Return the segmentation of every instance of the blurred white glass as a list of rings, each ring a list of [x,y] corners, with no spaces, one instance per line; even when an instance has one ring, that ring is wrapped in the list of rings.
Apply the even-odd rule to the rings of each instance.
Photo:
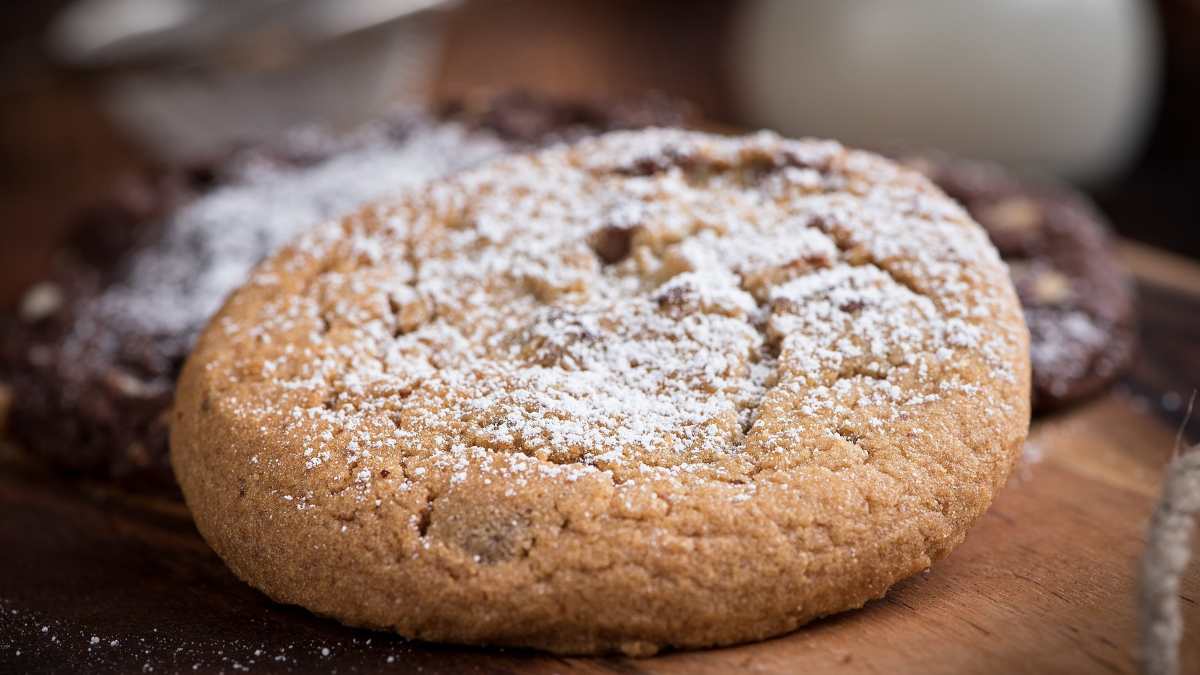
[[[1139,150],[1158,95],[1161,42],[1153,6],[1140,0],[756,0],[742,4],[735,32],[733,56],[734,86],[748,120],[793,135],[828,136],[858,145],[887,146],[898,143],[937,148],[1084,181],[1102,180],[1120,171]]]
[[[107,107],[119,123],[164,158],[184,160],[207,156],[233,143],[272,137],[289,128],[317,122],[332,128],[349,127],[385,113],[399,103],[423,101],[448,0],[78,0],[60,15],[48,35],[51,53],[68,66],[100,71]]]

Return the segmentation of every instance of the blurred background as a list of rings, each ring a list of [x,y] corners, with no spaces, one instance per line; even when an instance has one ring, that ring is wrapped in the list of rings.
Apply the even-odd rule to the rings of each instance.
[[[235,142],[259,140],[304,123],[346,129],[398,106],[436,103],[520,89],[591,101],[659,92],[690,102],[705,119],[726,127],[771,127],[789,135],[829,136],[867,147],[939,148],[1075,184],[1093,195],[1122,236],[1200,258],[1200,0],[908,0],[689,0],[8,0],[0,5],[0,305],[11,305],[25,285],[38,278],[72,214],[104,195],[121,175],[143,167],[210,158]]]

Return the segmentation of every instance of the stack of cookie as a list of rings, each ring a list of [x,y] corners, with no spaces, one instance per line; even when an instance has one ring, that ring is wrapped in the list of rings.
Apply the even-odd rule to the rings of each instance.
[[[28,291],[17,315],[0,317],[0,387],[19,402],[8,414],[8,432],[19,444],[69,470],[120,479],[132,487],[168,487],[174,482],[167,464],[167,417],[179,370],[201,327],[261,259],[312,225],[347,212],[390,191],[525,148],[618,128],[682,124],[687,113],[683,105],[654,97],[603,106],[549,101],[515,93],[481,105],[456,104],[436,113],[407,112],[339,138],[315,130],[301,130],[274,144],[244,148],[216,161],[129,177],[115,189],[111,200],[82,214],[52,276]]]
[[[531,646],[565,653],[648,652],[761,639],[863,603],[950,552],[987,507],[1021,451],[1032,400],[1045,409],[1090,392],[1117,372],[1131,345],[1130,302],[1124,278],[1095,270],[1111,263],[1098,217],[1068,192],[1026,186],[993,169],[928,157],[906,159],[921,172],[830,142],[788,141],[767,133],[733,138],[660,128],[593,135],[616,128],[682,125],[677,108],[657,104],[602,109],[515,98],[490,106],[412,115],[342,139],[301,135],[279,149],[247,151],[206,170],[157,176],[140,198],[96,214],[122,222],[120,241],[79,246],[57,277],[33,289],[5,329],[0,375],[15,392],[9,430],[23,445],[74,469],[169,483],[167,433],[176,477],[202,533],[239,576],[272,596],[348,622],[432,640]]]

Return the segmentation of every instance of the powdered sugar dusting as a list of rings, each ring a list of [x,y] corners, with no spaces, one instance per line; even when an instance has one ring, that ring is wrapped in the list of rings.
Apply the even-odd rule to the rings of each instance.
[[[765,456],[796,452],[797,432],[816,429],[852,446],[954,400],[1004,411],[1012,404],[994,385],[1019,381],[1024,346],[1014,298],[994,249],[963,211],[917,176],[878,158],[825,142],[787,142],[771,134],[730,138],[680,131],[621,132],[531,156],[509,158],[432,183],[312,232],[260,270],[231,313],[214,325],[227,349],[206,363],[229,415],[259,422],[264,433],[294,439],[304,456],[267,459],[355,485],[365,499],[379,499],[380,484],[405,492],[417,481],[503,480],[516,487],[535,475],[569,482],[596,475],[630,491],[649,481],[706,481],[728,490],[731,500],[745,501],[757,489],[750,477]],[[278,495],[301,509],[314,505],[308,494]],[[911,434],[949,432],[916,428]]]
[[[244,282],[255,264],[308,228],[348,212],[399,187],[420,182],[503,152],[507,147],[484,132],[470,132],[455,124],[420,123],[401,137],[393,137],[385,127],[366,129],[345,143],[347,149],[311,166],[297,168],[265,161],[244,161],[229,185],[205,195],[171,216],[164,228],[161,240],[141,251],[133,261],[126,280],[110,288],[86,308],[68,342],[67,349],[96,349],[95,339],[106,336],[103,325],[117,325],[161,340],[178,339],[186,346],[232,290]]]
[[[1092,356],[1111,340],[1111,326],[1082,310],[1051,308],[1027,308],[1026,315],[1030,328],[1039,339],[1031,344],[1031,360],[1035,369],[1041,372],[1058,374],[1058,378],[1047,385],[1051,393],[1061,396],[1065,394],[1069,384],[1087,376],[1092,370],[1106,375],[1116,365],[1098,361]]]

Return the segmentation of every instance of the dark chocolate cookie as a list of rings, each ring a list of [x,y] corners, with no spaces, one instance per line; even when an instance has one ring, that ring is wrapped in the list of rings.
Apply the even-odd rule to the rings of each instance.
[[[68,470],[120,479],[136,486],[171,485],[165,424],[180,366],[200,328],[260,260],[307,227],[342,214],[403,185],[430,179],[513,150],[613,129],[682,123],[683,108],[658,98],[610,105],[551,101],[515,92],[486,102],[449,105],[434,114],[410,111],[339,137],[308,129],[292,132],[279,142],[245,147],[195,167],[154,170],[123,180],[109,200],[82,213],[49,278],[29,289],[17,313],[0,317],[0,387],[11,402],[0,424],[18,444]]]
[[[1047,411],[1096,393],[1117,378],[1131,358],[1136,339],[1133,284],[1111,246],[1109,227],[1104,217],[1083,195],[1064,186],[1020,179],[996,165],[928,153],[906,155],[901,161],[927,175],[950,196],[959,201],[986,230],[1008,265],[1024,309],[1031,336],[1034,406],[1037,411]]]

